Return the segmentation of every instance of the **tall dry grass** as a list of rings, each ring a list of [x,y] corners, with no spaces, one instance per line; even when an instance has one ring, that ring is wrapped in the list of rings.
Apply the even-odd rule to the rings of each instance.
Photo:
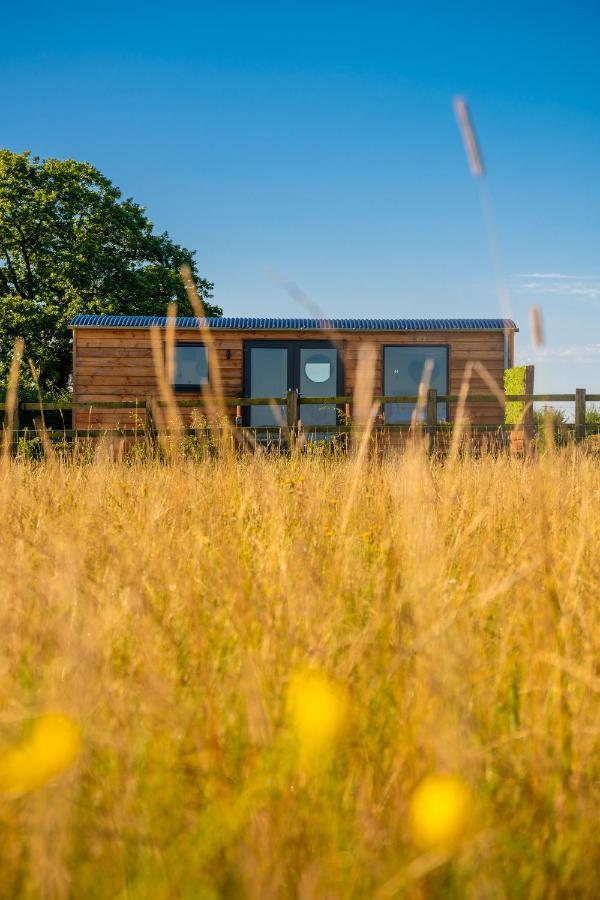
[[[4,461],[0,474],[2,537],[0,548],[0,741],[5,750],[18,742],[24,720],[56,710],[81,723],[84,747],[76,764],[37,790],[0,797],[0,895],[8,897],[539,897],[594,896],[598,884],[599,723],[600,469],[597,460],[574,449],[526,461],[487,457],[438,462],[415,450],[388,459],[233,456],[201,464],[113,464],[101,455],[90,465]],[[451,773],[467,786],[474,801],[460,839],[444,849],[419,846],[411,829],[410,801],[420,781],[430,773]],[[308,670],[332,686],[331,703],[342,697],[344,724],[312,762],[301,754],[290,708],[288,685]]]

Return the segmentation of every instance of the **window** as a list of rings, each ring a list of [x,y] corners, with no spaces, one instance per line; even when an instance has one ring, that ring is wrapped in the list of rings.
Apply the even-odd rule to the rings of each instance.
[[[384,395],[389,396],[417,396],[427,360],[431,360],[433,367],[428,387],[437,389],[439,394],[448,394],[448,350],[447,346],[422,345],[404,346],[385,346],[384,351]],[[385,421],[389,424],[410,422],[416,404],[404,403],[387,403],[385,407]],[[447,402],[438,402],[438,421],[447,420]]]
[[[326,382],[330,379],[332,371],[332,363],[323,353],[312,353],[304,364],[304,372],[309,381],[320,384]]]
[[[181,391],[199,391],[203,385],[208,384],[208,362],[206,349],[203,344],[186,342],[175,345],[175,364],[174,389]]]

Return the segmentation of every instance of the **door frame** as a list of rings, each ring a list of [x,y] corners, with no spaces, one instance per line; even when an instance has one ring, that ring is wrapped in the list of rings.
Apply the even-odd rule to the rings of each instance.
[[[299,389],[299,349],[335,349],[337,354],[336,389],[336,397],[344,394],[344,362],[342,349],[335,342],[326,339],[278,338],[272,339],[249,339],[243,341],[243,397],[248,399],[251,382],[251,350],[257,348],[287,349],[288,353],[287,361],[288,389]],[[243,419],[244,425],[250,425],[250,407],[243,407]]]

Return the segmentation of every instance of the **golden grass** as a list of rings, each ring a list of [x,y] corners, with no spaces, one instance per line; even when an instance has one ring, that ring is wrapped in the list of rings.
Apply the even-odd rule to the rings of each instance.
[[[1,595],[0,748],[11,754],[27,720],[54,710],[81,725],[84,746],[77,762],[45,785],[22,795],[0,796],[0,896],[93,898],[302,897],[593,897],[598,883],[599,724],[600,468],[597,460],[574,449],[525,462],[501,457],[436,462],[414,450],[390,459],[234,456],[200,464],[111,463],[104,459],[89,465],[5,461],[0,470],[2,533],[0,548]],[[469,820],[452,845],[423,847],[411,830],[411,804],[424,777],[452,775]],[[320,753],[302,754],[304,727]],[[301,685],[308,681],[313,691],[302,708]]]

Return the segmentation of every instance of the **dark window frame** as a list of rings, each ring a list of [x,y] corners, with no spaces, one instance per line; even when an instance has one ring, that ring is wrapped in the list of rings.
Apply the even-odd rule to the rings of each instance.
[[[300,349],[332,349],[337,351],[336,396],[343,396],[345,379],[343,348],[333,341],[325,339],[311,339],[305,340],[301,338],[276,338],[272,339],[249,339],[243,341],[243,395],[246,399],[249,395],[251,380],[251,350],[267,348],[288,349],[287,364],[288,389],[299,389],[299,367]],[[250,407],[243,407],[243,421],[245,425],[249,425],[250,419]],[[296,384],[296,373],[298,373],[298,380]],[[340,409],[339,404],[335,409]]]
[[[176,393],[203,393],[211,379],[211,370],[209,356],[205,341],[189,341],[175,340],[174,347],[175,357],[178,347],[200,347],[204,348],[206,353],[207,373],[207,382],[195,385],[178,385],[175,381],[171,385],[172,390]]]
[[[406,343],[387,343],[382,345],[382,395],[386,397],[385,386],[385,352],[387,348],[404,348],[408,349],[421,348],[441,348],[446,350],[446,388],[444,392],[447,396],[449,392],[450,375],[451,345],[448,343]],[[446,407],[446,421],[450,421],[449,403],[446,401],[437,401],[445,403]],[[383,404],[384,410],[386,404]]]

